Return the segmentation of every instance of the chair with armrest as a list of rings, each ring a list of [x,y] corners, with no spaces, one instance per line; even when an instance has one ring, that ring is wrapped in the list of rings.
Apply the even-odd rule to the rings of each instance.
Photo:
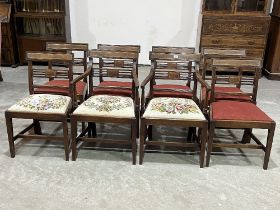
[[[198,101],[196,94],[197,82],[196,73],[192,65],[199,66],[200,58],[200,54],[171,54],[150,52],[150,59],[152,63],[150,73],[142,83],[141,109],[140,148],[140,158],[139,163],[143,164],[144,152],[147,145],[160,145],[180,147],[184,148],[193,147],[200,147],[200,167],[203,167],[204,159],[207,130],[208,123],[204,116],[197,105]],[[195,141],[192,142],[190,135],[188,133],[188,142],[178,142],[155,140],[152,134],[152,126],[156,126],[158,125],[173,126],[180,127],[199,128],[196,135],[196,128],[193,133]],[[177,83],[181,81],[186,83],[187,88],[181,89],[171,88],[157,89],[154,84],[154,80],[170,80]],[[148,96],[148,102],[145,96],[145,86],[150,82],[150,92]],[[193,88],[187,85],[193,83]],[[182,68],[182,66],[187,66],[187,68]],[[162,90],[163,95],[160,94]],[[149,140],[146,139],[148,136]]]
[[[90,50],[89,53],[90,62],[92,65],[92,69],[87,71],[84,75],[74,79],[72,87],[76,88],[74,83],[89,75],[89,98],[74,111],[71,117],[72,139],[73,142],[72,147],[72,159],[76,161],[77,155],[77,144],[80,142],[89,142],[117,144],[122,144],[131,145],[132,149],[132,161],[134,165],[136,162],[136,149],[137,123],[139,108],[138,86],[139,87],[136,71],[136,65],[138,57],[138,53],[134,52],[128,52],[96,50]],[[95,123],[107,123],[126,124],[130,125],[131,134],[128,140],[119,140],[109,139],[105,140],[96,136],[96,127]],[[103,88],[97,85],[93,85],[94,77],[105,79],[109,78],[114,79],[118,78],[125,79],[132,83],[132,87],[108,87],[107,88],[113,89],[106,94],[98,92],[99,93],[94,92],[96,87]],[[107,66],[103,66],[103,59],[114,60],[121,64],[126,63],[134,63],[129,67],[121,65],[111,67]],[[88,126],[83,130],[81,134],[77,135],[77,122],[88,122]],[[113,91],[117,90],[126,90],[131,92],[130,96],[126,96],[115,94]],[[97,68],[93,63],[93,59],[99,59],[99,64]]]
[[[73,54],[68,54],[41,52],[28,52],[26,58],[28,62],[28,71],[29,89],[30,95],[24,98],[14,105],[7,109],[5,113],[7,130],[11,157],[15,157],[15,146],[14,142],[19,138],[26,139],[52,140],[59,141],[63,141],[64,145],[65,155],[66,160],[69,160],[69,152],[70,142],[68,136],[68,130],[67,119],[72,109],[74,102],[71,96],[74,95],[68,87],[54,86],[49,86],[40,80],[46,77],[51,78],[55,77],[71,79],[73,62]],[[55,136],[42,133],[40,123],[40,121],[49,121],[62,123],[63,131],[63,136]],[[33,123],[14,136],[13,127],[13,119],[29,119],[33,120]],[[38,93],[37,90],[41,88],[55,89],[60,91],[58,91],[46,94],[47,93]],[[52,64],[57,62],[62,62],[68,65],[61,67],[53,67]],[[48,62],[49,66],[33,66],[39,62]],[[34,129],[34,134],[26,133],[32,129]],[[68,93],[67,95],[62,93]]]
[[[73,53],[74,57],[73,68],[73,78],[74,78],[86,72],[87,68],[87,60],[88,44],[86,43],[73,43],[53,42],[47,42],[46,45],[46,50],[48,51],[62,53]],[[79,81],[76,85],[77,95],[77,99],[80,103],[84,101],[86,97],[87,93],[88,86],[87,83],[87,78],[84,78],[83,81]],[[47,84],[49,85],[60,86],[68,86],[69,82],[65,80],[62,80],[54,79],[50,80]],[[50,90],[46,90],[42,89],[41,91],[49,92],[48,91]],[[63,63],[57,63],[57,65],[63,65]]]
[[[259,108],[256,105],[258,82],[261,72],[261,60],[240,59],[213,59],[211,64],[212,72],[211,92],[209,116],[210,123],[209,136],[207,147],[207,151],[206,166],[209,166],[211,153],[213,148],[221,148],[225,147],[236,148],[261,149],[266,152],[265,153],[263,168],[267,169],[273,138],[275,127],[275,122],[269,117]],[[239,129],[244,130],[243,137],[241,143],[237,142],[232,143],[224,142],[213,142],[215,129],[222,129]],[[250,86],[238,92],[227,90],[229,91],[218,92],[214,86],[218,83],[227,85],[231,84],[239,88],[243,86]],[[253,129],[267,129],[268,133],[266,145],[265,145],[252,133]],[[218,99],[220,94],[221,94],[227,99]],[[251,143],[251,139],[255,141],[255,144]],[[251,100],[247,100],[248,97]]]
[[[96,88],[96,92],[101,92],[106,94],[108,93],[110,94],[111,89],[110,87],[115,87],[114,94],[116,95],[131,96],[132,92],[128,91],[132,89],[132,83],[128,81],[114,80],[107,81],[103,81],[103,79],[101,76],[99,86],[103,88],[101,89]],[[138,45],[122,45],[102,44],[97,44],[97,49],[105,51],[112,51],[129,52],[133,52],[138,54],[139,57],[140,50],[140,46]],[[115,66],[116,67],[128,67],[126,68],[132,67],[133,63],[127,61],[125,62],[121,61],[123,60],[113,59],[114,60],[108,59],[103,59],[102,64],[105,68],[105,66],[111,67]],[[119,90],[119,94],[116,90],[118,90],[118,87],[124,87],[128,89],[126,90]],[[138,76],[138,59],[137,57],[136,69],[136,73]],[[108,89],[104,87],[108,87],[110,88]]]

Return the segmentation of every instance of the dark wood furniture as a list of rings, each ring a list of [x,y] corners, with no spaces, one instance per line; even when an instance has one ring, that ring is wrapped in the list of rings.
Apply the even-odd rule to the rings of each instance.
[[[19,56],[19,60],[21,65],[26,63],[25,56],[26,51],[41,51],[45,50],[46,42],[54,41],[57,42],[66,42],[70,35],[68,22],[69,18],[69,13],[66,6],[68,2],[67,0],[40,1],[36,0],[14,0],[15,12],[15,23],[17,40]]]
[[[280,80],[280,1],[278,0],[274,0],[273,9],[271,15],[271,19],[269,35],[266,53],[264,64],[264,74],[268,79],[279,80]]]
[[[0,20],[0,67],[1,65],[1,46],[2,38],[1,25],[1,17]],[[1,69],[0,70],[0,81],[4,81],[3,80]]]
[[[14,67],[17,65],[18,61],[18,57],[16,41],[14,25],[14,21],[12,15],[13,15],[13,11],[12,4],[4,3],[0,3],[0,16],[2,16],[2,26],[1,24],[2,32],[2,49],[1,51],[2,65],[8,65]]]
[[[162,46],[152,46],[152,52],[167,53],[172,53],[177,54],[175,53],[182,54],[188,54],[195,53],[195,48],[187,47],[178,47]]]
[[[14,143],[18,138],[27,139],[52,140],[63,141],[64,145],[65,155],[66,160],[69,160],[69,149],[70,145],[68,133],[68,128],[67,121],[69,114],[72,110],[72,106],[74,102],[71,97],[67,96],[48,94],[35,94],[40,85],[34,85],[33,81],[35,76],[42,77],[53,74],[54,72],[51,64],[58,62],[64,62],[68,67],[64,67],[64,71],[60,70],[55,73],[60,73],[65,72],[62,74],[66,76],[68,75],[66,71],[71,72],[72,70],[73,58],[73,54],[67,54],[35,53],[27,53],[28,68],[29,88],[30,96],[26,97],[8,109],[5,113],[7,130],[11,157],[15,157],[15,145]],[[40,121],[49,121],[62,123],[63,131],[63,136],[57,136],[42,134],[40,123]],[[13,129],[13,118],[18,119],[32,119],[33,123],[14,136]],[[34,63],[39,61],[49,62],[49,66],[42,67],[39,69],[34,67]],[[26,133],[32,129],[34,129],[34,134],[30,133]]]
[[[74,53],[73,70],[73,78],[77,76],[78,75],[82,75],[87,69],[87,62],[88,44],[84,43],[63,43],[51,42],[47,42],[46,45],[46,50],[54,52]],[[74,93],[76,93],[77,98],[76,98],[79,103],[82,103],[86,97],[88,88],[88,83],[87,78],[83,78],[85,79],[82,81],[77,82],[76,85]],[[61,86],[69,86],[69,81],[65,80],[60,80],[57,79],[50,81],[47,83],[48,85]],[[59,64],[62,65],[64,64]]]
[[[207,151],[206,166],[209,166],[211,153],[213,148],[222,148],[226,147],[235,148],[262,149],[265,153],[263,168],[267,169],[273,138],[275,127],[275,122],[270,118],[261,110],[255,104],[257,94],[258,80],[261,74],[260,61],[242,60],[212,59],[212,78],[211,93],[209,117],[210,122],[209,137],[207,147]],[[223,141],[213,143],[214,133],[216,128],[221,129],[241,129],[245,131],[241,143],[237,141],[233,143],[223,142]],[[253,88],[237,92],[227,92],[225,90],[222,94],[230,96],[232,98],[227,100],[223,99],[221,100],[217,99],[217,94],[221,94],[215,90],[215,86],[216,82],[236,85],[239,89],[243,85],[249,85]],[[268,129],[268,133],[266,146],[254,135],[252,131],[254,129]],[[243,101],[239,99],[250,97],[252,102]],[[254,140],[255,144],[250,143],[251,139]],[[234,96],[239,96],[236,98],[232,97]]]
[[[196,75],[193,69],[193,63],[197,66],[199,66],[200,58],[200,54],[175,54],[150,52],[150,59],[152,63],[150,73],[141,84],[142,91],[141,102],[141,112],[140,145],[140,156],[139,163],[142,164],[143,162],[145,147],[148,145],[161,145],[187,148],[188,147],[194,148],[200,146],[200,167],[203,167],[204,159],[207,128],[208,123],[204,116],[196,104],[197,100],[196,95]],[[187,138],[188,142],[156,141],[153,137],[151,128],[156,125],[160,125],[195,128],[199,128],[198,135],[194,132],[192,138]],[[174,87],[162,88],[157,89],[154,84],[156,80],[172,80],[173,82],[184,81],[186,84],[183,89]],[[145,95],[145,86],[150,82],[150,92],[147,98]],[[192,81],[194,84],[193,89],[189,86]],[[193,138],[197,140],[197,142],[192,142]],[[149,136],[149,140],[145,139]],[[148,97],[149,102],[146,102]],[[188,137],[192,137],[189,134]]]
[[[270,1],[268,0],[204,0],[203,4],[201,37],[200,48],[202,53],[204,48],[219,48],[242,49],[246,49],[246,54],[251,57],[263,59],[264,52],[266,45],[267,36],[269,28],[270,17],[268,15]]]
[[[200,75],[202,80],[203,79],[205,83],[210,82],[211,84],[212,78],[212,69],[211,65],[213,57],[214,58],[232,58],[230,59],[237,58],[245,58],[246,56],[246,50],[244,49],[237,49],[217,48],[204,48],[202,52],[203,59],[199,74],[201,74],[196,76],[200,77]],[[208,100],[210,99],[210,92],[206,90],[208,89],[203,87],[201,88],[200,97],[200,106],[204,108],[204,109],[207,108],[207,104],[209,103],[206,99],[206,95]],[[215,90],[218,92],[223,92],[223,91],[227,92],[231,91],[236,92],[240,92],[241,90],[240,88],[236,87],[227,87],[223,85],[224,86],[215,86]],[[223,95],[219,95],[218,97],[222,97],[227,98]],[[203,86],[207,87],[207,84]],[[207,110],[202,110],[205,111]]]
[[[77,156],[77,145],[80,141],[85,142],[94,142],[127,145],[131,145],[132,149],[132,160],[133,164],[136,164],[136,156],[137,146],[136,144],[138,111],[137,108],[139,102],[137,102],[138,97],[138,89],[139,85],[136,70],[136,65],[138,57],[138,52],[126,52],[102,50],[90,50],[88,55],[93,68],[86,71],[88,72],[78,77],[73,82],[73,87],[75,87],[75,83],[85,77],[89,76],[89,98],[76,109],[71,116],[72,146],[72,160],[76,160]],[[132,130],[127,140],[105,139],[96,136],[96,128],[95,123],[105,123],[128,124]],[[111,87],[112,90],[107,93],[96,93],[94,87],[102,88],[99,86],[93,84],[93,77],[99,77],[101,82],[105,78],[110,78],[114,79],[118,78],[127,79],[133,84],[130,88],[124,87]],[[77,135],[77,122],[88,122],[88,126],[84,129],[83,128],[81,134]],[[123,90],[132,93],[131,97],[124,95],[114,94],[113,90],[118,92]],[[105,60],[113,61],[113,66],[103,65]],[[93,59],[99,59],[99,64],[97,68],[93,63]],[[127,64],[131,64],[128,68]]]

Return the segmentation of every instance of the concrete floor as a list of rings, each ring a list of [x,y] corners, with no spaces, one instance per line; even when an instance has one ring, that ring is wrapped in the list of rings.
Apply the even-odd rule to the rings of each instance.
[[[0,161],[1,168],[0,173],[0,209],[10,210],[27,209],[216,209],[279,209],[280,203],[280,144],[279,140],[280,134],[279,130],[280,116],[279,108],[280,100],[280,81],[270,81],[264,78],[260,80],[258,100],[258,105],[278,123],[276,131],[268,171],[263,171],[262,164],[264,155],[262,151],[249,150],[221,150],[212,157],[209,168],[200,169],[198,163],[198,154],[190,152],[180,154],[171,152],[159,153],[145,153],[144,165],[132,166],[131,161],[131,153],[125,149],[116,151],[105,149],[97,150],[87,146],[80,151],[76,162],[65,162],[62,144],[46,141],[21,141],[16,144],[16,155],[15,159],[10,158],[4,118],[4,111],[21,98],[28,95],[27,74],[27,67],[20,67],[15,69],[2,67],[2,71],[5,82],[0,82]],[[169,130],[161,126],[155,131],[164,133],[164,138],[175,138],[173,134],[178,134],[184,137],[184,129],[176,128]],[[99,128],[107,135],[113,131],[122,131],[124,137],[129,133],[126,127],[110,125]],[[236,139],[243,134],[237,131],[231,132],[227,130],[222,130],[216,135],[222,135],[229,139]],[[21,120],[16,122],[15,132],[21,130],[28,122]],[[43,124],[46,130],[54,129],[60,133],[60,127],[56,124]],[[254,132],[264,140],[266,133],[263,129]],[[140,81],[147,73],[147,68],[141,67],[140,72]]]

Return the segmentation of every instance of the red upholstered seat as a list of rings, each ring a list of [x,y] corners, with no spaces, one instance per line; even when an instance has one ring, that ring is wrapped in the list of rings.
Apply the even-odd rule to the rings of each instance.
[[[132,82],[128,82],[112,81],[104,81],[100,83],[99,86],[103,87],[107,87],[108,85],[108,88],[97,88],[99,87],[94,88],[93,93],[94,95],[103,94],[117,95],[122,96],[131,96],[132,94]],[[118,87],[125,87],[130,89],[118,89]]]
[[[252,121],[261,121],[270,122],[273,120],[269,117],[260,109],[254,104],[253,103],[234,101],[217,101],[219,102],[214,102],[211,104],[212,112],[212,116],[213,120],[231,120]]]
[[[40,87],[35,89],[35,92],[46,93],[52,93],[65,95],[69,95],[69,90],[66,90],[58,88]],[[67,80],[53,80],[44,84],[44,85],[53,86],[57,86],[68,87],[69,89],[69,81]],[[84,92],[86,88],[86,83],[81,81],[80,81],[76,83],[76,89],[77,95],[83,95]]]
[[[250,101],[251,99],[251,97],[250,96],[242,95],[219,94],[220,93],[227,93],[231,92],[236,93],[241,92],[243,91],[238,88],[234,87],[215,87],[216,96],[215,99],[218,100],[235,100],[246,101]],[[205,99],[206,91],[206,89],[204,88],[202,88],[202,95],[203,99]],[[209,93],[208,99],[210,99],[210,95]]]
[[[162,84],[158,85],[154,85],[153,88],[156,89],[162,89],[164,90],[160,91],[154,90],[154,97],[179,97],[186,98],[190,98],[194,95],[190,92],[181,92],[179,91],[177,92],[176,93],[176,89],[181,90],[191,90],[190,87],[189,87],[185,85],[181,85],[165,84]],[[175,91],[170,91],[166,90],[163,89],[171,89],[175,90]]]

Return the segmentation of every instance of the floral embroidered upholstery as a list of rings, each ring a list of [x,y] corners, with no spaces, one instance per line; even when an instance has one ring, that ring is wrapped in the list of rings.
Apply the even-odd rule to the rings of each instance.
[[[190,99],[178,98],[173,98],[162,97],[158,98],[155,98],[150,101],[145,112],[143,116],[144,118],[161,119],[176,119],[187,120],[191,119],[196,120],[205,120],[205,118],[201,111],[194,101]]]
[[[97,95],[91,97],[84,102],[74,111],[73,115],[95,116],[117,117],[120,118],[133,118],[135,117],[134,110],[134,105],[133,100],[129,97],[118,96],[106,95]]]
[[[23,99],[8,109],[8,111],[34,113],[45,113],[60,114],[64,114],[66,113],[68,108],[71,101],[71,98],[67,96],[56,95],[46,94],[35,94],[27,97]]]

